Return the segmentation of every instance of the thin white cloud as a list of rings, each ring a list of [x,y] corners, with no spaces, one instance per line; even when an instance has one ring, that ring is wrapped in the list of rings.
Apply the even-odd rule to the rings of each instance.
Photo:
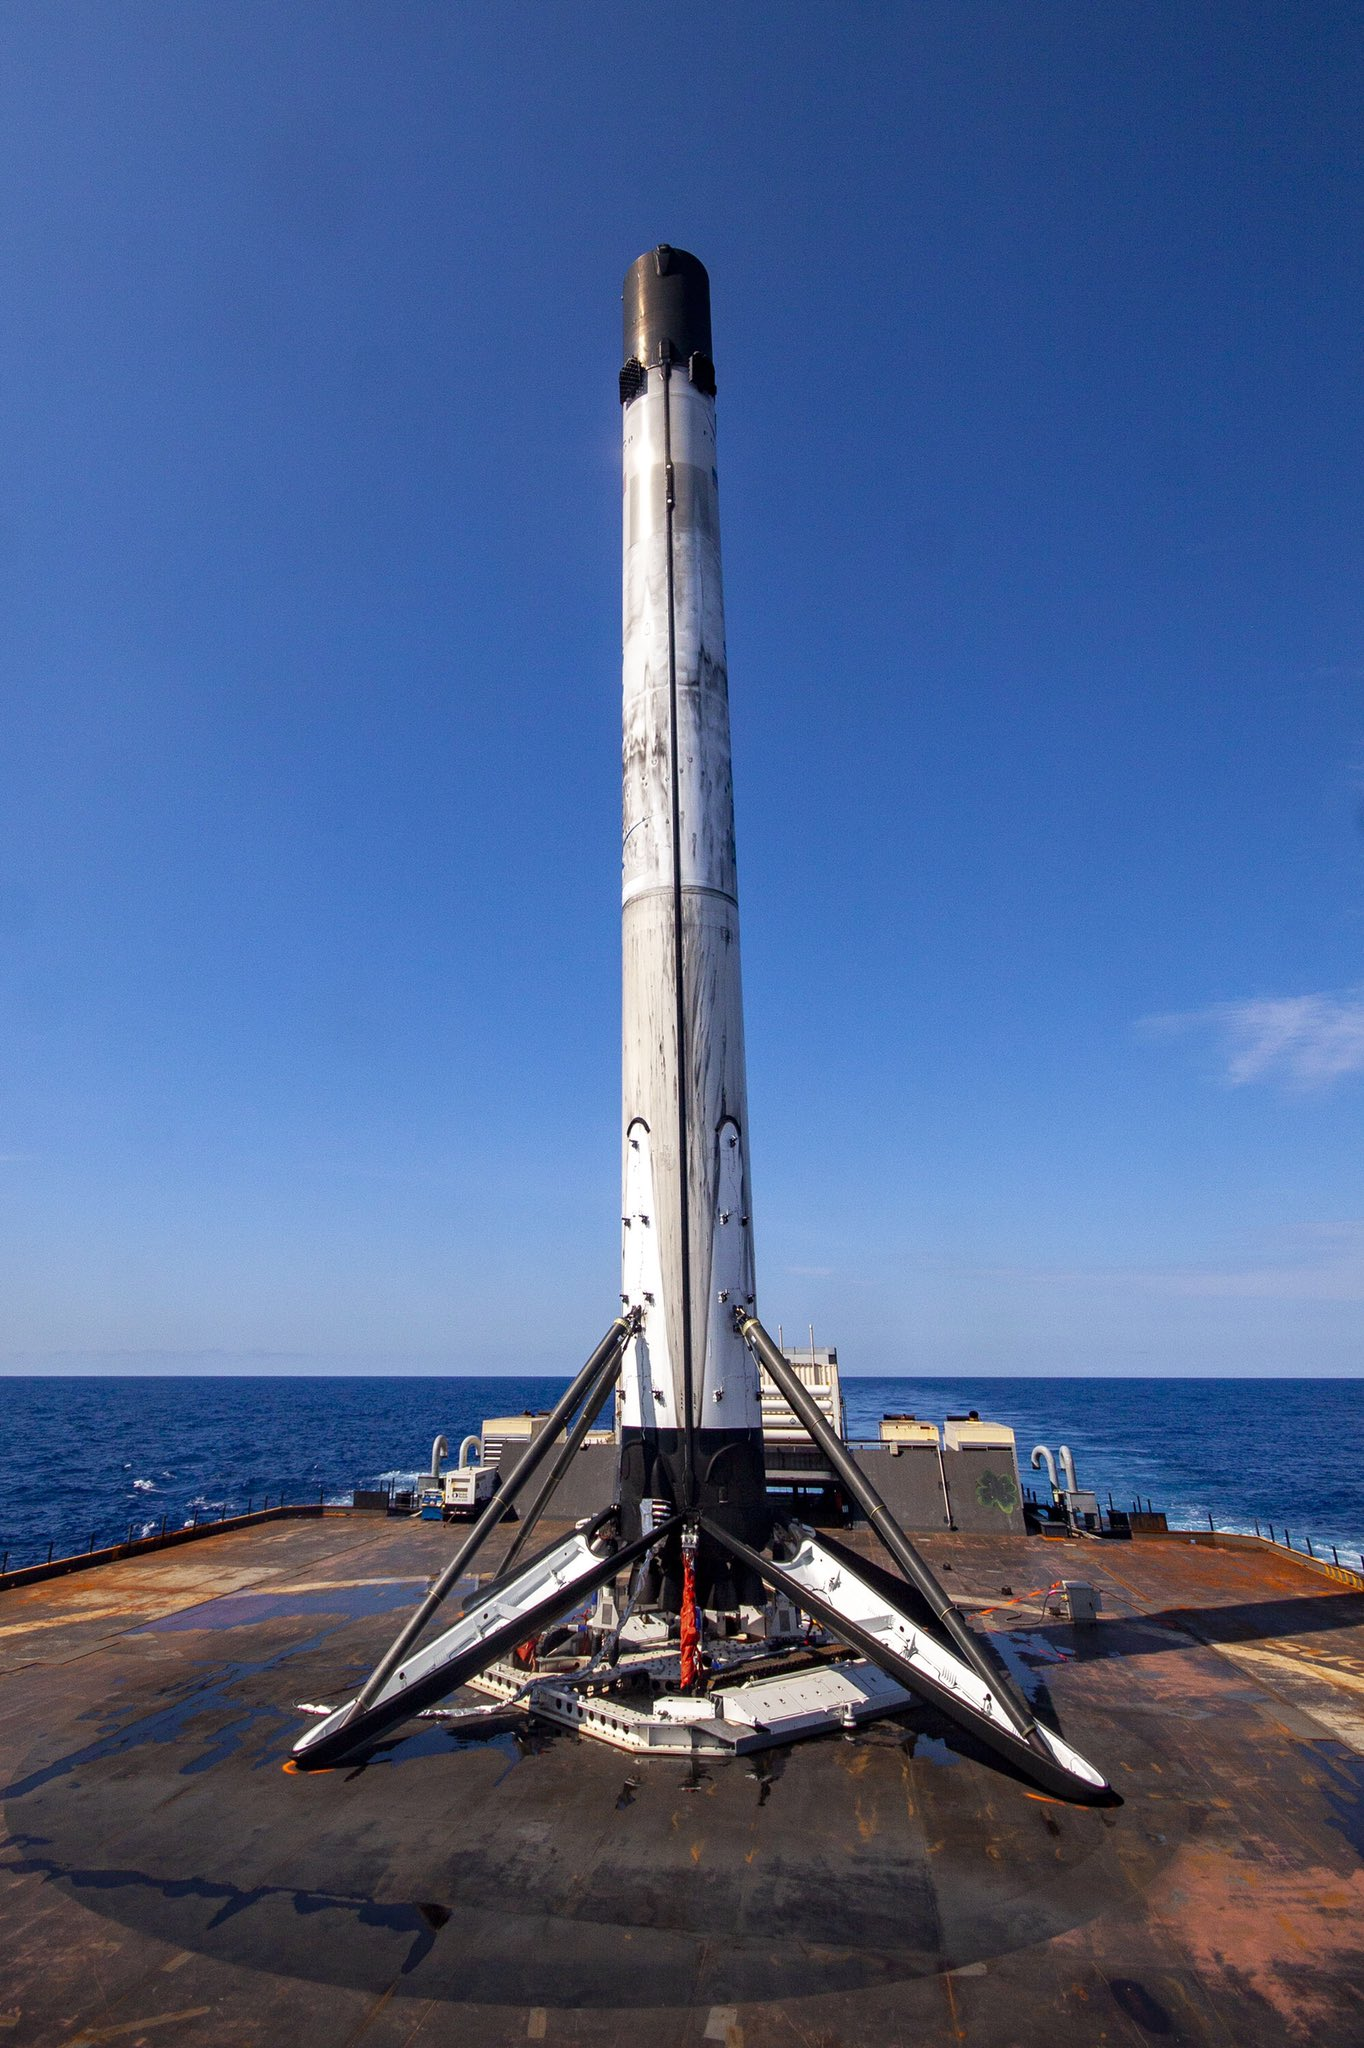
[[[1225,1258],[1170,1265],[1139,1265],[1060,1268],[1012,1267],[978,1269],[978,1278],[1004,1282],[1016,1289],[1033,1288],[1085,1298],[1099,1296],[1130,1301],[1142,1295],[1162,1298],[1335,1303],[1364,1303],[1364,1219],[1316,1223],[1278,1232]]]
[[[1298,1231],[1276,1246],[1266,1246],[1260,1256],[1221,1266],[1189,1267],[1151,1276],[1157,1291],[1182,1297],[1309,1302],[1364,1302],[1364,1222],[1348,1221]]]
[[[1321,1090],[1348,1076],[1364,1072],[1364,984],[1343,992],[1283,997],[1262,997],[1216,1004],[1199,1011],[1143,1019],[1141,1029],[1162,1035],[1197,1030],[1211,1030],[1220,1046],[1226,1082],[1233,1087],[1278,1080],[1300,1090]]]

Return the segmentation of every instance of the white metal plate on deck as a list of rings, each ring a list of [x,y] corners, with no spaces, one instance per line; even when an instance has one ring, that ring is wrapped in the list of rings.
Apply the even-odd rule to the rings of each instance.
[[[719,1690],[712,1696],[726,1721],[745,1723],[785,1737],[831,1719],[838,1725],[898,1711],[912,1702],[913,1695],[872,1664],[861,1663],[835,1665]]]
[[[715,1719],[716,1709],[711,1697],[683,1695],[663,1695],[654,1702],[652,1718],[675,1724],[683,1724]]]

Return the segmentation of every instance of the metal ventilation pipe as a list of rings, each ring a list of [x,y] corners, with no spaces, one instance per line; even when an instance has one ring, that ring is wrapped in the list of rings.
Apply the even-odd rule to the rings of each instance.
[[[1073,1456],[1069,1447],[1063,1443],[1058,1450],[1058,1459],[1065,1489],[1070,1492],[1078,1490]]]
[[[1050,1486],[1054,1496],[1057,1491],[1056,1463],[1050,1450],[1045,1445],[1039,1444],[1033,1447],[1030,1458],[1030,1466],[1033,1471],[1040,1470],[1045,1462]]]
[[[449,1456],[449,1447],[445,1434],[438,1434],[433,1442],[431,1456],[430,1481],[432,1485],[440,1485],[440,1463],[442,1456]]]
[[[462,1471],[468,1469],[471,1464],[481,1464],[482,1454],[481,1436],[470,1434],[465,1437],[461,1444],[458,1457],[458,1469]],[[473,1455],[472,1459],[467,1455],[472,1445]]]

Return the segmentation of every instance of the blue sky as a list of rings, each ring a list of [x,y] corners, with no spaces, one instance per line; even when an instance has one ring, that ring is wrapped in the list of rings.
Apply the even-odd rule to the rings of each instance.
[[[695,5],[674,18],[585,6],[47,4],[7,12],[0,89],[1,364],[10,452],[0,479],[0,1370],[569,1370],[613,1312],[618,1241],[619,281],[631,258],[661,238],[697,251],[713,278],[760,1293],[764,1318],[836,1343],[850,1372],[1357,1372],[1364,1368],[1364,642],[1360,573],[1363,26],[1345,5]]]

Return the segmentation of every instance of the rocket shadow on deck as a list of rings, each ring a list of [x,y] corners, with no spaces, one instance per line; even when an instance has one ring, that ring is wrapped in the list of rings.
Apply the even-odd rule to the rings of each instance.
[[[1150,1631],[1161,1630],[1172,1636],[1183,1635],[1195,1646],[1246,1643],[1364,1628],[1364,1597],[1353,1592],[1202,1607],[1173,1607],[1145,1613],[1102,1618],[1096,1630],[1076,1629],[1069,1624],[1031,1627],[1028,1633],[1045,1638],[1079,1660],[1090,1654],[1127,1657],[1160,1654],[1188,1645],[1151,1640]],[[1112,1640],[1115,1631],[1121,1631],[1122,1642]]]

